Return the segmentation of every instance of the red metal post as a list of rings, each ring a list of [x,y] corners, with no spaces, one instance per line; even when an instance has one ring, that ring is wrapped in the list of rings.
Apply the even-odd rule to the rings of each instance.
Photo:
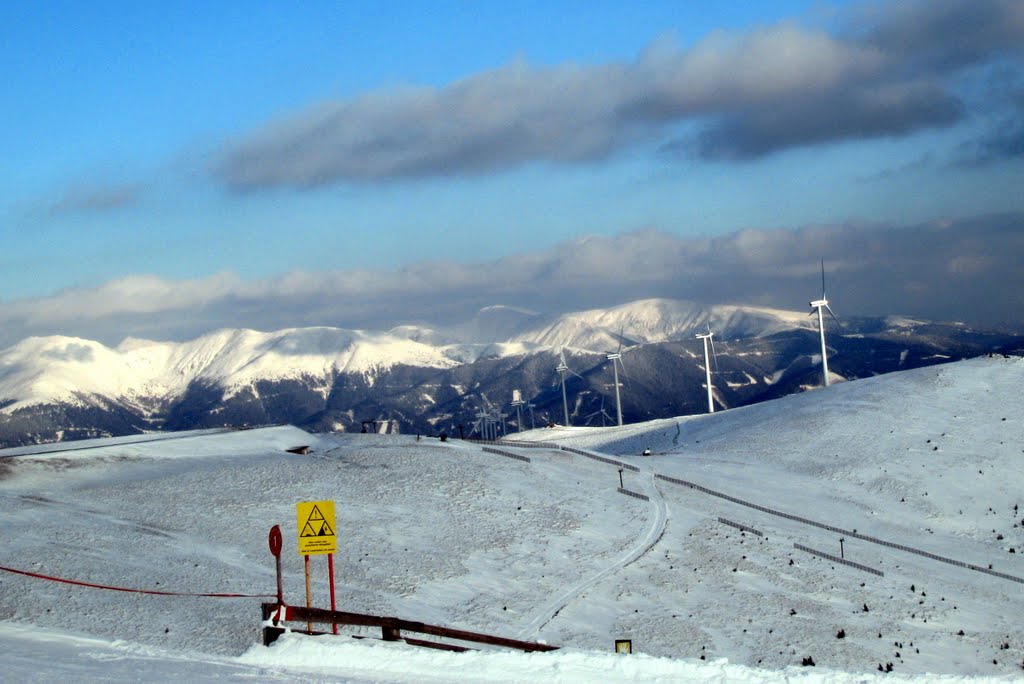
[[[335,586],[334,571],[333,554],[327,554],[329,576],[330,598],[330,606],[332,611],[336,610]],[[333,634],[338,634],[338,627],[337,623],[332,623],[332,630]]]
[[[283,596],[283,585],[281,561],[280,555],[275,558],[276,564],[277,594],[277,600],[279,605],[284,605]]]
[[[278,605],[283,605],[283,587],[281,561],[282,537],[279,525],[274,525],[270,531],[268,539],[269,546],[271,553],[275,556],[277,587],[277,595]]]
[[[306,608],[312,608],[312,593],[311,586],[310,563],[310,557],[307,553],[304,557],[305,578],[306,598]],[[313,622],[309,621],[307,624],[307,630],[312,633],[313,630]]]

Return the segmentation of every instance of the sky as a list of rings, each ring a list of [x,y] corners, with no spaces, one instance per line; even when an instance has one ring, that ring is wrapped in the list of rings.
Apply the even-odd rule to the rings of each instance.
[[[565,311],[660,295],[709,303],[750,303],[797,309],[816,296],[824,259],[836,312],[864,315],[905,314],[976,323],[1024,325],[1021,266],[1024,244],[1024,5],[1014,0],[895,0],[891,2],[538,2],[78,3],[53,1],[2,5],[0,136],[6,162],[0,168],[0,321],[10,337],[58,333],[117,341],[126,336],[181,339],[221,327],[280,328],[301,325],[385,327],[416,321],[438,324],[469,318],[478,307],[505,302],[543,311]]]

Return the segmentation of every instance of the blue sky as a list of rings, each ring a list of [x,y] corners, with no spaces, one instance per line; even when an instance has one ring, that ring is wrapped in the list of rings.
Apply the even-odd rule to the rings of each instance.
[[[101,321],[109,336],[195,334],[173,323],[204,307],[203,325],[364,324],[373,317],[347,309],[295,317],[274,295],[299,280],[314,294],[400,301],[402,274],[431,269],[457,279],[436,284],[444,296],[465,298],[459,284],[480,292],[497,265],[564,255],[581,236],[601,236],[612,254],[639,235],[669,238],[690,254],[711,243],[720,267],[740,280],[751,271],[745,256],[729,260],[729,246],[755,230],[782,244],[804,229],[889,231],[914,260],[908,228],[1004,217],[993,229],[1019,240],[1024,162],[1024,11],[1015,0],[911,0],[887,2],[435,2],[7,3],[0,7],[4,84],[0,123],[5,162],[0,169],[0,319],[18,333],[87,334]],[[818,256],[847,269],[850,285],[872,278],[835,240],[814,245],[803,276],[812,284]],[[715,295],[667,279],[634,294],[714,301]],[[764,283],[748,299],[789,308],[786,286],[765,298]],[[933,311],[908,299],[907,307],[963,319],[972,301]],[[394,304],[388,318],[373,304],[379,323],[398,323],[417,314]],[[587,298],[548,301],[538,294],[531,308],[573,308]],[[239,301],[259,315],[217,317]],[[613,260],[596,266],[610,279],[625,266]],[[885,314],[884,305],[864,300],[857,313]],[[960,228],[958,250],[978,243]],[[965,256],[992,260],[988,244]],[[194,291],[193,299],[153,294]]]

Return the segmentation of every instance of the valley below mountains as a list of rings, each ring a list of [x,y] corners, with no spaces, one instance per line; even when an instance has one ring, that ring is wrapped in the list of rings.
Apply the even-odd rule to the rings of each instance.
[[[519,429],[517,411],[510,406],[514,389],[522,394],[522,429],[564,422],[561,390],[555,369],[564,352],[570,421],[573,425],[615,424],[614,370],[606,354],[621,351],[619,380],[625,423],[706,412],[707,408],[703,346],[694,334],[713,330],[716,355],[711,367],[716,410],[760,402],[821,386],[821,363],[817,321],[806,313],[730,305],[702,307],[683,300],[642,300],[612,308],[548,316],[501,305],[484,309],[471,321],[441,329],[425,325],[405,325],[379,332],[323,327],[276,331],[222,330],[185,343],[127,339],[112,348],[95,341],[60,336],[28,338],[0,353],[0,447],[152,432],[289,423],[311,431],[336,432],[387,429],[427,435],[480,436],[475,427],[481,409],[504,413],[505,432]],[[850,380],[992,353],[1018,355],[1024,352],[1024,335],[892,316],[884,318],[843,318],[841,326],[825,323],[832,381]]]

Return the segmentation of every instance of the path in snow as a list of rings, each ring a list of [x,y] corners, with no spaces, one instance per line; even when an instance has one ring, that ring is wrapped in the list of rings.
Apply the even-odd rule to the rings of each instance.
[[[230,427],[222,427],[170,433],[145,433],[141,435],[130,435],[118,437],[100,438],[67,442],[61,442],[3,449],[0,459],[45,455],[60,452],[77,452],[100,449],[109,449],[113,446],[122,445],[136,445],[176,440],[180,440],[239,431],[242,428]]]
[[[729,495],[685,480],[655,473],[654,477],[712,496],[777,517],[781,517],[801,524],[834,532],[854,539],[858,539],[920,556],[951,565],[968,569],[1015,582],[1024,583],[1024,578],[993,570],[991,562],[988,568],[949,557],[936,554],[914,547],[859,533],[855,530],[847,529],[788,513]]]
[[[519,639],[535,638],[542,628],[559,614],[561,610],[592,586],[636,561],[651,549],[662,537],[666,529],[668,514],[667,504],[657,485],[654,470],[645,466],[640,469],[649,481],[650,502],[655,511],[655,518],[650,528],[637,545],[616,562],[587,579],[573,586],[543,605],[526,627],[519,632]]]

